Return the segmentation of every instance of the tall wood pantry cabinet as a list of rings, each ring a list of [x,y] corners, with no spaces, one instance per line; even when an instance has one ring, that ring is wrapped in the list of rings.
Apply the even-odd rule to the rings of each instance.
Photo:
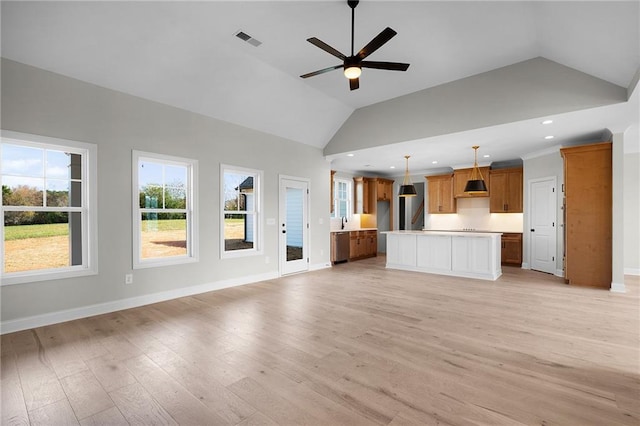
[[[564,189],[565,197],[564,208],[565,256],[564,263],[565,281],[572,285],[610,288],[612,276],[612,146],[610,142],[592,144],[560,149],[564,164]]]

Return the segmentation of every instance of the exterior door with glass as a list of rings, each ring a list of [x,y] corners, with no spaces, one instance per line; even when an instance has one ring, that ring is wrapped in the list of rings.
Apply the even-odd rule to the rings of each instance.
[[[305,271],[309,269],[308,252],[308,242],[309,226],[308,213],[309,185],[308,180],[300,178],[280,177],[279,214],[280,218],[279,225],[279,243],[280,275],[286,275]]]

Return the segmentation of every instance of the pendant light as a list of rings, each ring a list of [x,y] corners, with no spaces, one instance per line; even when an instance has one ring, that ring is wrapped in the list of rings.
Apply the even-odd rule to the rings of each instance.
[[[399,197],[411,197],[417,195],[416,189],[410,179],[409,174],[408,161],[410,157],[409,155],[405,155],[406,163],[406,167],[404,179],[399,191]]]
[[[485,182],[481,173],[478,167],[477,160],[477,150],[480,146],[473,146],[475,154],[474,160],[474,164],[470,179],[467,183],[465,187],[464,192],[470,194],[486,194],[488,191]]]

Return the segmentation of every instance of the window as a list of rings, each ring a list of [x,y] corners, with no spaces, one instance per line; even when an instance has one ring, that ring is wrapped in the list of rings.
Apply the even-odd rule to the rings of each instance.
[[[46,137],[3,131],[0,147],[0,169],[2,184],[2,284],[13,284],[86,275],[97,273],[96,172],[96,155],[97,149],[95,145]]]
[[[334,197],[333,204],[334,202],[333,217],[337,218],[344,217],[350,217],[351,207],[351,182],[345,179],[336,178],[334,181]]]
[[[197,161],[193,160],[137,151],[133,151],[133,204],[134,244],[133,269],[198,261],[196,202],[196,189]]]
[[[223,236],[221,248],[221,257],[232,257],[256,254],[261,254],[262,229],[260,216],[261,206],[261,190],[262,172],[244,168],[221,165],[221,195],[222,215],[221,232]]]

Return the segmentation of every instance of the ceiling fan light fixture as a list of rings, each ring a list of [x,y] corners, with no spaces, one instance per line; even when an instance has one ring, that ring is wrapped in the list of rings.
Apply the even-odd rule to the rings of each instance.
[[[361,67],[353,65],[352,65],[348,67],[345,67],[344,72],[345,77],[349,79],[352,79],[359,78],[362,72]]]

